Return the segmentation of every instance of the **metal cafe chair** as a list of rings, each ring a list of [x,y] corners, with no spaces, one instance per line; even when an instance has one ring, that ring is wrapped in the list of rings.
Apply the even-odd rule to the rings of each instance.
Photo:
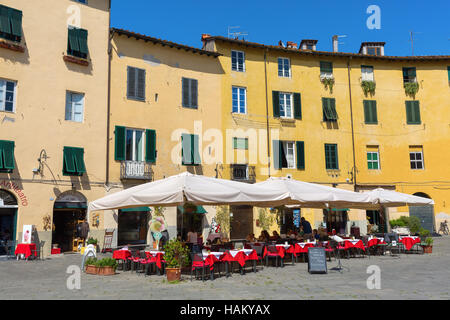
[[[15,249],[17,242],[16,240],[8,240],[6,245],[7,251],[7,258],[10,259],[15,259]]]

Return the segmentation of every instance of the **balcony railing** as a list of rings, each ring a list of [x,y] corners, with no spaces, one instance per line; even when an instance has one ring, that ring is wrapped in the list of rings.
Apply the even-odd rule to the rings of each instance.
[[[152,180],[153,176],[153,171],[150,164],[142,161],[122,161],[121,164],[120,179],[129,179],[148,180]]]
[[[253,166],[244,165],[236,164],[232,164],[234,165],[230,165],[230,170],[231,180],[242,182],[250,183],[254,183],[256,182],[256,178],[255,167]]]

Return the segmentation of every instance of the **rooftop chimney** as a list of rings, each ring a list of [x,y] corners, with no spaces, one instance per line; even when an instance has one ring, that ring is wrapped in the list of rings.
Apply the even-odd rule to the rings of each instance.
[[[338,37],[339,36],[335,35],[332,37],[333,47],[333,52],[337,52],[339,51],[338,48]]]
[[[290,48],[297,49],[297,43],[295,43],[291,41],[287,41],[287,48]]]

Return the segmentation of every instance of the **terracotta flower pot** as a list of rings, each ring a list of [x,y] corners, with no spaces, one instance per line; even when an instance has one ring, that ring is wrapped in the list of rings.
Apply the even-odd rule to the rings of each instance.
[[[98,274],[103,276],[114,275],[115,273],[115,271],[113,267],[112,267],[106,266],[108,267],[100,267],[99,270]]]
[[[166,268],[167,280],[170,282],[176,281],[180,281],[181,279],[181,268]]]
[[[431,254],[432,252],[432,250],[433,246],[423,246],[424,253],[426,253]]]
[[[98,270],[99,268],[94,265],[86,265],[86,274],[94,274],[94,275],[98,274],[99,270]]]

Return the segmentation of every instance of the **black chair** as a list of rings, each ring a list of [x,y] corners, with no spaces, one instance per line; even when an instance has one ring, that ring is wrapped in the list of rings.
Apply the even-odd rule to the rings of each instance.
[[[278,267],[278,258],[280,258],[281,263],[281,267],[284,267],[283,260],[280,256],[276,247],[276,245],[268,245],[267,248],[266,261],[266,265],[268,265],[269,259],[274,258],[275,258],[275,266]]]
[[[37,260],[42,260],[42,251],[44,247],[45,243],[45,241],[41,241],[37,243],[36,244],[36,250],[32,250],[32,254],[35,258]]]
[[[263,259],[264,246],[262,245],[251,245],[251,248],[256,251],[256,253],[258,257],[258,259],[255,263],[253,269],[255,273],[256,271],[256,262],[259,261],[261,266],[263,270],[264,268],[264,257]]]
[[[13,240],[8,240],[6,246],[7,254],[7,258],[10,259],[15,259],[15,248],[17,244],[17,241]]]
[[[208,264],[207,266],[203,258],[203,254],[201,253],[191,253],[191,258],[192,262],[191,269],[191,282],[192,280],[193,273],[195,270],[195,277],[197,280],[198,274],[198,270],[201,269],[202,273],[202,281],[205,281],[205,268],[209,268]]]

